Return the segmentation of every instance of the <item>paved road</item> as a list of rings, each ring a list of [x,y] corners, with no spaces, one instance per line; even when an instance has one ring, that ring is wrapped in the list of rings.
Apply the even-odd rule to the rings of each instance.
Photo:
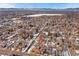
[[[64,47],[62,52],[62,56],[71,56],[68,46],[68,44],[66,43],[64,43]]]
[[[32,41],[29,43],[28,47],[26,47],[24,51],[21,52],[25,52],[25,51],[29,53],[30,51],[29,50],[31,50],[36,43],[36,42],[38,40],[37,38],[39,37],[39,36],[42,32],[46,26],[47,23],[49,23],[47,22],[44,24],[44,26],[40,29],[40,31],[36,37],[33,37]],[[49,21],[50,22],[50,21]],[[29,51],[29,52],[28,52]]]

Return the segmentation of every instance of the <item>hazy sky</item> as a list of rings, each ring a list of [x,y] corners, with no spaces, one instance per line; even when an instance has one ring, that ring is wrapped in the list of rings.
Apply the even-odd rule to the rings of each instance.
[[[70,8],[79,8],[79,3],[11,3],[13,4],[9,3],[0,3],[0,8],[50,8],[57,9]]]

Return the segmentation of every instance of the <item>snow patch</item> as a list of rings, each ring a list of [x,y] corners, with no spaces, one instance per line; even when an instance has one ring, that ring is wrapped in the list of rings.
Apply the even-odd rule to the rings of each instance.
[[[59,16],[63,14],[34,14],[32,15],[27,15],[27,17],[34,17],[45,16],[54,16],[58,15]]]

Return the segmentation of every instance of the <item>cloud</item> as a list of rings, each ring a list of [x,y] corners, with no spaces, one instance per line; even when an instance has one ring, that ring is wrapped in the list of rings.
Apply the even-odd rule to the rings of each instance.
[[[0,8],[15,8],[15,4],[5,3],[0,3]]]

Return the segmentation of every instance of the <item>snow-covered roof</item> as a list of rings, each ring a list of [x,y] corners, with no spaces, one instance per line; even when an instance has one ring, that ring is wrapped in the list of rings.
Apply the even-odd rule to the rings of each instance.
[[[79,40],[79,38],[76,38],[76,40]]]
[[[75,50],[76,53],[79,53],[79,50]]]

